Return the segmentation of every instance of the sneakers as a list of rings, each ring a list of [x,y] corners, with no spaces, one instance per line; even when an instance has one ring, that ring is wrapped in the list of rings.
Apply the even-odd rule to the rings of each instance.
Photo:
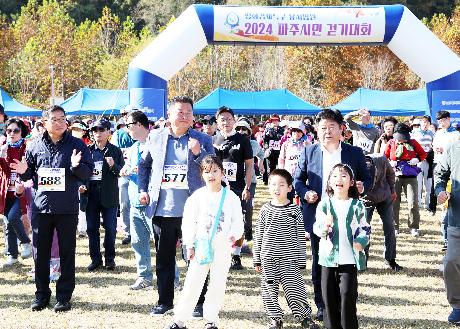
[[[233,270],[242,270],[243,268],[242,264],[241,263],[241,259],[239,255],[233,255],[230,269]]]
[[[159,304],[151,309],[150,314],[152,316],[160,316],[164,315],[173,309],[173,308],[174,307],[161,304]],[[182,327],[176,327],[179,328],[184,328]]]
[[[192,314],[193,318],[199,319],[197,318],[203,318],[203,304],[197,304]]]
[[[413,237],[417,237],[421,234],[419,234],[419,230],[417,229],[411,229],[411,234]]]
[[[13,257],[14,256],[9,255],[7,258],[7,259],[3,265],[3,267],[9,267],[15,264],[16,263],[18,263],[18,259]]]
[[[31,243],[23,243],[22,246],[21,257],[24,259],[31,257],[32,253],[32,247]]]
[[[54,306],[54,308],[53,308],[55,312],[65,312],[70,310],[71,308],[71,303],[68,301],[64,302],[58,301]]]
[[[399,230],[397,229],[395,229],[395,236],[398,236],[399,232]]]
[[[204,327],[204,329],[218,329],[218,327],[214,324],[216,323],[213,323],[209,322],[211,323],[206,323]]]
[[[283,322],[282,320],[278,320],[272,319],[268,327],[268,329],[282,329],[283,327]]]
[[[105,261],[105,268],[108,270],[113,271],[115,269],[116,265],[115,261],[112,259],[108,259],[106,260]]]
[[[460,309],[453,308],[452,312],[450,313],[448,317],[448,321],[453,324],[457,324],[456,325],[460,324]]]
[[[187,329],[186,326],[182,326],[182,327],[180,326],[176,323],[172,323],[172,324],[165,326],[164,329]]]
[[[88,271],[90,272],[94,271],[103,265],[103,264],[102,260],[98,260],[96,261],[92,261],[88,267],[87,268]]]
[[[304,329],[320,329],[320,326],[313,321],[310,317],[306,317],[302,320],[301,325],[301,327]]]
[[[391,260],[387,260],[386,263],[387,267],[396,272],[402,271],[403,267],[396,263],[397,262],[393,259]]]
[[[447,250],[447,246],[448,244],[446,240],[443,244],[442,248],[442,252],[446,252]]]
[[[147,288],[152,286],[153,285],[151,280],[149,280],[141,277],[139,278],[138,278],[134,284],[130,286],[130,289],[133,290],[139,290]]]

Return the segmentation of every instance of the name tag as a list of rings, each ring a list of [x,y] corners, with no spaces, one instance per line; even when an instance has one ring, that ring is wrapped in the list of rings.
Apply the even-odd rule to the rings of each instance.
[[[95,161],[94,164],[93,174],[90,178],[90,180],[94,180],[99,181],[102,179],[102,171],[103,161]]]
[[[356,145],[365,151],[368,152],[370,152],[373,144],[373,141],[366,138],[361,138],[359,139],[358,140],[358,145]]]
[[[37,172],[38,178],[38,190],[43,191],[65,191],[65,168],[39,168]]]
[[[17,179],[18,178],[17,173],[11,172],[11,173],[8,184],[8,191],[12,191],[14,192],[16,190],[15,185],[15,183]]]
[[[273,149],[274,150],[280,150],[280,141],[278,141],[270,140],[269,143],[269,147]]]
[[[223,162],[224,171],[226,178],[227,176],[228,181],[236,181],[237,169],[237,164],[233,162]]]
[[[163,189],[188,189],[187,172],[187,165],[165,165],[164,167],[162,180],[161,187]]]

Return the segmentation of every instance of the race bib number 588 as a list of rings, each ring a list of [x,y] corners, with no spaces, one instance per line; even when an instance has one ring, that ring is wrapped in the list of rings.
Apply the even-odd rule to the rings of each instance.
[[[65,191],[65,168],[39,168],[37,172],[38,176],[38,190],[45,191]]]

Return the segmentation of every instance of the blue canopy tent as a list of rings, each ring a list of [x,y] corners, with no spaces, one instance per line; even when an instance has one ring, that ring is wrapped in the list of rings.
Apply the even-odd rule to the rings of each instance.
[[[67,114],[74,115],[94,114],[99,115],[105,114],[108,115],[115,115],[119,114],[121,110],[129,104],[129,90],[108,90],[98,89],[82,88],[75,94],[63,102],[60,106],[64,108]]]
[[[343,100],[330,108],[334,109],[338,109],[344,114],[363,108],[368,108],[373,116],[405,116],[430,114],[430,110],[428,102],[427,93],[425,88],[415,90],[401,91],[382,91],[363,88],[360,88]]]
[[[32,108],[24,105],[20,103],[13,99],[10,95],[0,88],[0,103],[4,108],[4,112],[9,116],[42,116],[42,110]]]
[[[253,92],[246,92],[229,90],[218,88],[194,104],[194,113],[199,115],[210,114],[215,114],[218,108],[222,106],[226,106],[232,109],[236,115],[251,115],[274,114],[274,113],[286,115],[304,115],[317,114],[320,108],[303,100],[296,96],[286,89],[281,89]]]

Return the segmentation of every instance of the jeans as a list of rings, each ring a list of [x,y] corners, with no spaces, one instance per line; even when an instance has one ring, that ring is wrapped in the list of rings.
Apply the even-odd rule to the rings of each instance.
[[[399,230],[399,223],[401,196],[403,190],[404,190],[408,204],[409,214],[409,220],[408,224],[409,228],[414,229],[419,229],[420,216],[417,197],[417,177],[396,177],[395,184],[395,191],[397,195],[396,199],[393,203],[394,218],[395,224],[395,229]]]
[[[10,199],[7,198],[5,202],[5,223],[6,229],[5,234],[7,238],[8,246],[7,253],[14,258],[18,258],[18,247],[17,240],[19,239],[22,244],[31,242],[26,232],[23,224],[21,220],[20,202],[18,198]]]
[[[87,225],[87,232],[89,240],[89,248],[91,260],[94,262],[101,261],[102,259],[100,248],[100,216],[102,213],[103,225],[105,231],[104,242],[105,260],[114,260],[115,256],[115,245],[117,221],[117,207],[107,208],[101,205],[100,198],[101,191],[96,187],[93,188],[89,193],[88,203],[86,211]]]
[[[428,176],[429,166],[428,162],[425,160],[421,162],[420,162],[418,166],[422,171],[418,174],[417,178],[418,188],[418,194],[417,192],[418,197],[419,207],[423,206],[422,193],[422,188],[424,185],[425,189],[425,208],[429,208],[432,181],[433,179],[432,178]]]
[[[150,247],[151,226],[149,226],[147,222],[148,220],[145,216],[143,209],[132,207],[130,210],[130,220],[131,218],[130,226],[131,244],[134,251],[137,265],[137,274],[139,278],[143,278],[152,281],[152,271]]]
[[[447,231],[448,241],[447,251],[446,255],[444,259],[444,279],[446,290],[447,295],[447,299],[452,308],[460,309],[460,228],[456,227],[448,227]]]
[[[120,214],[122,218],[123,224],[123,229],[125,236],[129,235],[130,233],[130,203],[128,191],[129,180],[128,179],[124,177],[120,177],[118,181],[119,188]]]
[[[393,206],[393,202],[390,197],[385,200],[376,204],[366,205],[366,212],[367,222],[370,224],[374,210],[376,209],[381,219],[383,224],[384,238],[384,245],[385,261],[394,260],[396,257],[396,242],[394,220]],[[368,253],[369,247],[366,247],[366,259],[368,259]]]

